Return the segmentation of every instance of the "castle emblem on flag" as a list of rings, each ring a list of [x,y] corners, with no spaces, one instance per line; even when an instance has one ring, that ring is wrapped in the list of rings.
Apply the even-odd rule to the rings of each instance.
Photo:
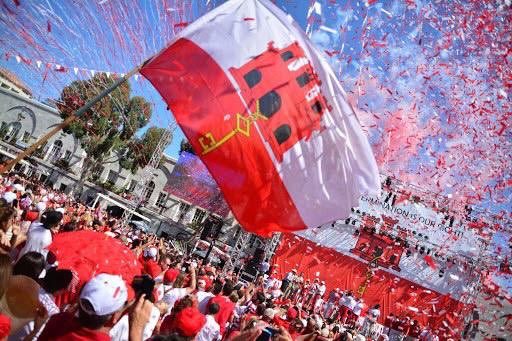
[[[283,154],[300,140],[307,140],[311,137],[313,132],[322,130],[321,121],[324,114],[329,109],[325,98],[322,94],[320,88],[321,83],[311,64],[300,45],[295,42],[281,49],[276,48],[270,41],[267,50],[239,68],[229,68],[240,87],[242,97],[252,110],[258,103],[259,112],[267,119],[258,125],[264,135],[265,140],[269,143],[275,156],[281,162],[283,158]]]
[[[144,65],[140,72],[155,86],[167,103],[182,131],[220,188],[237,221],[247,230],[266,237],[276,231],[296,231],[346,217],[362,193],[378,193],[380,186],[377,167],[371,148],[352,108],[334,72],[298,27],[293,24],[270,2],[231,0],[211,11],[181,32],[170,45]],[[249,23],[243,18],[257,18]]]
[[[261,120],[260,127],[276,158],[281,161],[285,152],[302,139],[308,140],[314,131],[321,131],[321,118],[328,108],[325,98],[321,93],[320,82],[302,48],[296,42],[282,49],[277,49],[269,42],[267,50],[239,68],[229,68],[240,87],[242,96],[250,108],[251,113],[245,116],[239,113],[235,114],[236,126],[221,138],[217,139],[211,132],[206,133],[197,139],[201,146],[203,155],[207,154],[218,148],[239,133],[248,138],[252,138],[250,131],[252,123]]]

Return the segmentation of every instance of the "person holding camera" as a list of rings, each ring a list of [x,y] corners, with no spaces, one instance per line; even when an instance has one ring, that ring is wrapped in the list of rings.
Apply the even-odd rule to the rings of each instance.
[[[108,332],[120,318],[129,310],[130,329],[129,336],[129,341],[141,341],[144,327],[148,320],[153,306],[151,302],[145,299],[144,295],[140,296],[136,303],[130,308],[128,301],[128,292],[125,284],[121,277],[107,274],[100,274],[88,281],[81,292],[78,307],[78,317],[70,312],[63,312],[52,316],[39,337],[40,341],[51,341],[96,340],[107,341],[112,340]]]

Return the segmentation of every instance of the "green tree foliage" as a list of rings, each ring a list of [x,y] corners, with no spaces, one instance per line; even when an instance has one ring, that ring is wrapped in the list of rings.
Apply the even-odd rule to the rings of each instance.
[[[149,127],[141,138],[134,138],[129,144],[125,154],[121,161],[121,167],[131,170],[133,174],[140,168],[144,168],[149,162],[154,152],[166,129],[155,127]]]
[[[94,166],[102,163],[105,157],[108,157],[113,150],[122,150],[129,144],[137,130],[147,124],[152,114],[151,105],[142,97],[136,96],[130,97],[131,90],[129,83],[125,82],[118,87],[111,93],[102,99],[78,119],[65,128],[65,132],[74,135],[80,142],[87,155],[84,160],[78,192],[81,192],[85,180]],[[62,118],[66,118],[72,114],[104,89],[114,83],[115,79],[103,73],[99,73],[88,80],[76,80],[62,90],[59,100],[56,103]]]

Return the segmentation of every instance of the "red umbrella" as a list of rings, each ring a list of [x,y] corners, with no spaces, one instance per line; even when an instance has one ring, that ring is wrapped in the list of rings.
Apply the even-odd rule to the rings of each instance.
[[[67,232],[54,235],[52,244],[47,248],[55,254],[60,269],[70,269],[76,274],[77,282],[67,294],[59,300],[61,304],[70,303],[76,300],[81,288],[86,282],[97,274],[104,273],[119,275],[123,278],[127,285],[129,298],[133,298],[133,292],[130,285],[134,276],[141,274],[143,268],[133,252],[119,241],[99,232],[83,230],[84,231]]]

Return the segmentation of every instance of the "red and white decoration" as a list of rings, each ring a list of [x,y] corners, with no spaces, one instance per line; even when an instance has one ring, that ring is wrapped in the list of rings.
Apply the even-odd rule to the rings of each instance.
[[[357,293],[364,286],[362,297],[368,307],[380,303],[382,308],[381,323],[390,313],[403,317],[408,316],[434,328],[452,332],[461,327],[465,309],[469,309],[479,276],[472,263],[480,257],[485,245],[476,231],[460,220],[453,222],[443,220],[444,215],[423,205],[406,202],[385,203],[381,198],[363,196],[358,206],[359,213],[354,213],[348,221],[324,225],[317,229],[311,229],[293,234],[284,234],[274,259],[278,265],[282,276],[294,268],[304,273],[304,278],[325,280],[329,290],[337,287]],[[372,274],[368,279],[369,268]]]
[[[159,90],[191,144],[217,182],[239,223],[248,231],[266,236],[275,231],[297,231],[347,217],[362,193],[377,193],[380,187],[377,166],[368,142],[336,76],[296,23],[269,1],[236,0],[225,3],[207,14],[182,31],[168,47],[144,66],[140,72]]]

